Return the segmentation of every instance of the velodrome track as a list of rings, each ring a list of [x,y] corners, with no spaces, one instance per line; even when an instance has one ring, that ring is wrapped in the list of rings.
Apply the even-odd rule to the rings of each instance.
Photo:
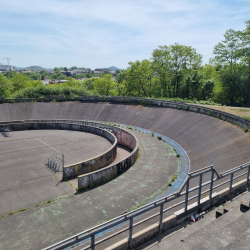
[[[249,134],[243,132],[243,130],[229,123],[206,115],[180,110],[162,107],[150,107],[138,105],[117,104],[98,102],[64,102],[60,103],[30,103],[0,104],[0,120],[4,121],[34,119],[67,119],[103,121],[131,125],[141,127],[164,135],[179,143],[189,156],[190,160],[190,170],[193,171],[207,166],[213,164],[217,171],[221,172],[246,162],[250,161],[249,149],[250,143]],[[78,220],[78,216],[74,215],[73,219]]]
[[[214,167],[220,172],[246,162],[250,161],[249,149],[250,143],[250,139],[248,133],[244,133],[241,129],[229,123],[206,115],[185,111],[161,107],[146,107],[139,105],[113,104],[98,102],[100,103],[63,102],[61,103],[34,103],[4,104],[0,105],[0,121],[6,121],[28,119],[66,119],[89,120],[103,121],[138,126],[165,135],[178,143],[182,146],[189,156],[191,164],[190,169],[192,171],[214,164]]]

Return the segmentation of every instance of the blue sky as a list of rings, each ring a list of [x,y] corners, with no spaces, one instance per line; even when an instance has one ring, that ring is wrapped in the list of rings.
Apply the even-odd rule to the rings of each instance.
[[[226,1],[203,0],[199,1],[185,0],[112,0],[41,0],[32,1],[28,0],[14,0],[8,1],[0,0],[0,63],[8,63],[2,58],[11,57],[10,64],[21,67],[37,65],[47,68],[51,68],[64,66],[68,67],[73,66],[93,68],[115,66],[125,69],[130,61],[149,59],[153,50],[160,45],[167,45],[178,43],[194,47],[203,57],[203,62],[207,63],[213,55],[213,47],[223,39],[223,35],[227,29],[241,30],[245,28],[245,21],[250,19],[250,0]]]

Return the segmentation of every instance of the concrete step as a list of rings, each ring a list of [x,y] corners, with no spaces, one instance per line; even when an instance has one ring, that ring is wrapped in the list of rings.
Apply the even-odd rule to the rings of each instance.
[[[244,213],[238,218],[227,224],[222,228],[219,230],[216,229],[218,228],[214,228],[212,233],[207,235],[202,232],[201,236],[203,237],[199,242],[199,243],[192,247],[193,250],[204,249],[217,250],[221,249],[226,246],[233,242],[239,237],[247,230],[249,229],[250,221],[250,211]],[[230,216],[231,211],[228,215]],[[199,237],[199,233],[197,236]]]
[[[204,215],[204,218],[183,228],[177,232],[167,236],[162,236],[158,238],[155,242],[150,244],[146,247],[140,249],[148,249],[153,250],[160,249],[164,250],[171,249],[196,249],[196,244],[200,246],[197,249],[206,249],[206,245],[210,247],[211,244],[210,239],[214,233],[216,237],[224,227],[232,222],[232,226],[242,214],[241,210],[246,211],[249,205],[250,197],[250,192],[248,192],[236,198],[232,201],[226,204],[215,209],[211,212]],[[204,238],[204,241],[200,241],[200,240]],[[241,203],[245,203],[242,206]],[[158,244],[156,243],[158,240]]]
[[[205,226],[201,225],[194,233],[187,235],[189,236],[181,235],[180,236],[179,240],[180,241],[175,244],[175,249],[181,249],[185,250],[189,249],[193,249],[197,244],[204,243],[203,246],[208,245],[204,242],[205,238],[210,240],[215,236],[216,236],[221,229],[226,225],[232,221],[234,221],[239,218],[239,217],[242,213],[240,211],[238,207],[235,207],[232,212],[224,214],[224,215],[211,222]],[[167,247],[166,250],[171,248]]]
[[[223,250],[249,250],[250,246],[250,226],[248,223],[248,229],[236,239],[225,247],[224,246]]]
[[[175,249],[175,245],[180,242],[183,238],[188,237],[193,234],[194,234],[203,227],[207,225],[212,221],[216,219],[215,214],[215,212],[211,212],[207,214],[206,214],[198,221],[194,223],[188,224],[181,228],[177,231],[169,235],[160,237],[158,240],[158,244],[149,245],[148,247],[143,247],[140,249],[148,249],[152,250],[161,249],[166,249],[166,247],[170,249]]]

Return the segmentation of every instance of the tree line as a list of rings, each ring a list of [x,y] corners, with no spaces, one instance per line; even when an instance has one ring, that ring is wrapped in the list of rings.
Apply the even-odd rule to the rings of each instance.
[[[0,95],[6,97],[10,96],[15,97],[36,97],[58,93],[72,95],[90,94],[128,96],[146,97],[151,98],[182,99],[191,102],[205,101],[208,103],[216,103],[227,105],[250,106],[250,20],[248,20],[244,30],[238,31],[231,29],[227,30],[224,35],[224,39],[215,46],[213,51],[214,57],[210,60],[208,64],[202,65],[202,55],[198,53],[195,48],[177,43],[168,46],[164,45],[153,50],[151,58],[133,62],[129,62],[129,68],[115,73],[116,79],[115,80],[109,72],[93,76],[87,80],[81,81],[68,77],[66,82],[61,85],[55,84],[48,86],[44,86],[41,82],[42,77],[46,76],[46,72],[40,72],[40,78],[36,79],[31,75],[24,75],[13,73],[0,74]],[[59,68],[55,68],[53,75],[50,75],[51,79],[65,79]]]

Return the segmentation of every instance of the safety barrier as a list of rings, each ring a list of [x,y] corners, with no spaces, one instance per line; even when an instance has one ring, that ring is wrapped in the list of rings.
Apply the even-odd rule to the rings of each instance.
[[[159,228],[161,228],[163,223],[163,217],[164,213],[171,210],[172,211],[181,205],[184,205],[184,213],[188,213],[188,205],[191,200],[197,199],[196,205],[200,206],[202,195],[207,194],[208,200],[212,199],[214,190],[227,184],[229,184],[229,197],[239,191],[240,189],[234,190],[234,180],[241,178],[244,178],[244,185],[240,188],[244,190],[249,186],[250,162],[244,164],[226,171],[220,174],[216,170],[212,165],[208,167],[189,173],[186,179],[177,192],[141,207],[133,211],[117,217],[107,222],[66,239],[45,249],[48,250],[58,250],[76,244],[90,238],[90,244],[81,250],[90,248],[94,250],[95,246],[120,234],[128,230],[128,244],[133,244],[133,228],[155,217],[159,216]],[[129,222],[129,225],[123,229],[108,236],[96,242],[96,236],[102,232],[109,230],[120,224],[125,222]],[[135,223],[133,222],[136,217],[143,215],[158,207],[160,211]],[[192,180],[196,180],[199,184],[189,189]],[[176,201],[176,203],[171,205],[164,209],[164,205],[168,205],[170,201]],[[197,194],[190,196],[197,190]],[[202,181],[205,179],[210,179],[207,181]],[[209,186],[207,190],[203,188]],[[180,200],[181,196],[185,199]],[[228,199],[227,195],[224,199]],[[207,174],[211,174],[208,177]]]

